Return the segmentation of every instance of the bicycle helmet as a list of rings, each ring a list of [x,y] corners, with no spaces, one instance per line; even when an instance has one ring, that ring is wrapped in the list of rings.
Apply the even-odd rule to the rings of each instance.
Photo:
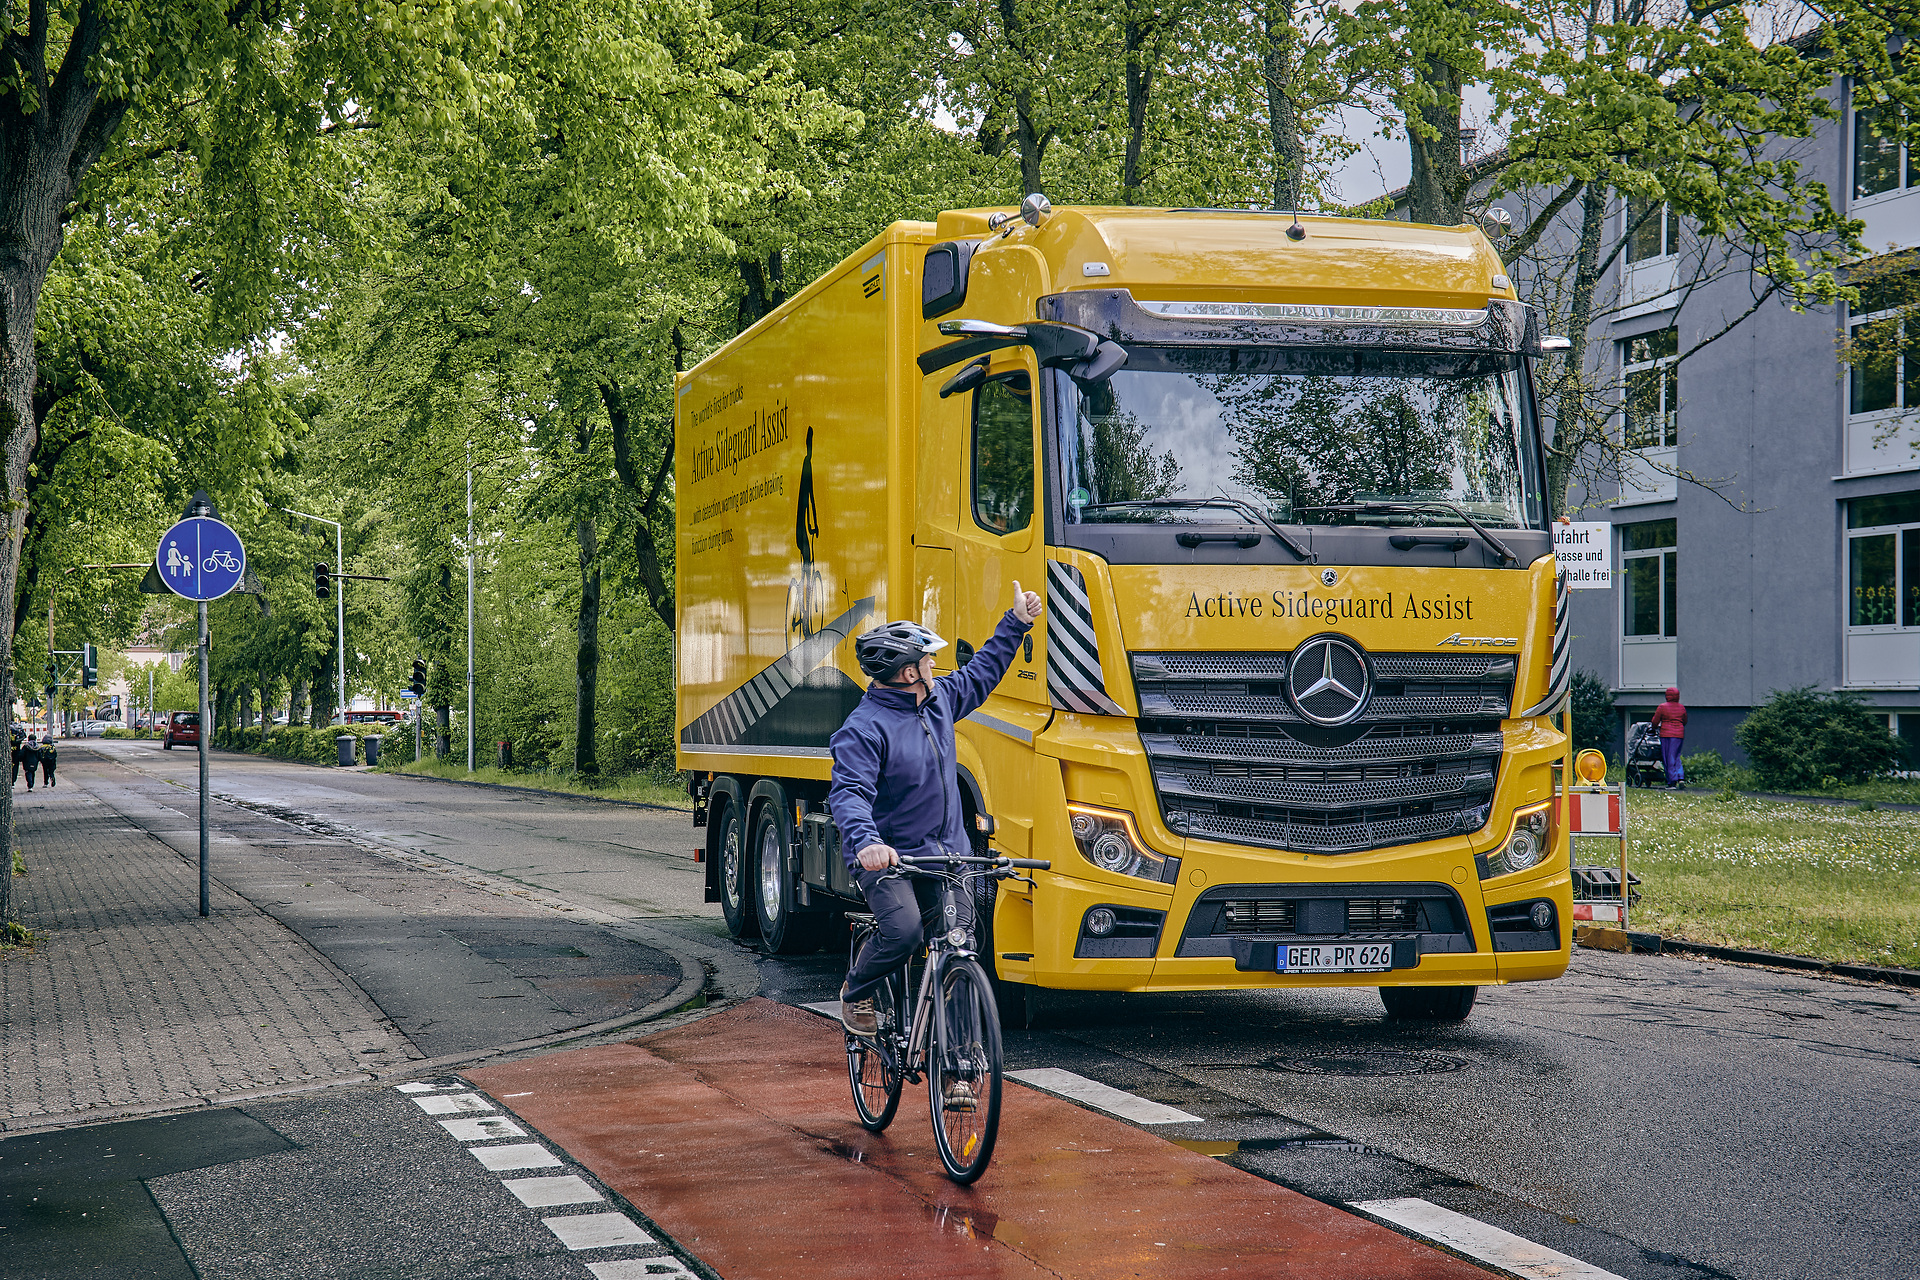
[[[856,640],[855,653],[861,669],[870,676],[888,682],[903,668],[946,646],[947,642],[929,629],[911,621],[898,620],[883,624],[863,634]]]

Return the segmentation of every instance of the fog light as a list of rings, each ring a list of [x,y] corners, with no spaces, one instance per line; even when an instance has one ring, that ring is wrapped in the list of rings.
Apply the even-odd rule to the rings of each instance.
[[[1085,929],[1088,934],[1095,937],[1106,937],[1112,932],[1117,922],[1115,914],[1111,910],[1104,908],[1096,908],[1085,917]]]
[[[1554,916],[1551,904],[1544,902],[1536,902],[1531,909],[1530,915],[1531,921],[1536,931],[1545,931],[1552,925]]]

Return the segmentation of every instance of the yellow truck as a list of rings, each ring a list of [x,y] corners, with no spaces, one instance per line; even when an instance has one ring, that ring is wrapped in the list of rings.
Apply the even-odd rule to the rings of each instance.
[[[1018,214],[970,209],[894,225],[677,381],[677,759],[691,777],[708,890],[734,932],[779,953],[817,948],[857,900],[826,805],[832,734],[864,692],[852,638],[893,617],[920,621],[953,642],[941,659],[965,664],[1022,585],[1041,592],[1047,610],[990,700],[957,731],[962,801],[998,850],[1053,865],[984,902],[979,949],[1012,1017],[1036,988],[1129,991],[1374,985],[1397,1017],[1464,1018],[1480,985],[1559,977],[1571,949],[1569,841],[1560,807],[1568,667],[1565,597],[1552,554],[1531,359],[1553,348],[1478,229],[1226,210],[1053,208],[1031,196]]]

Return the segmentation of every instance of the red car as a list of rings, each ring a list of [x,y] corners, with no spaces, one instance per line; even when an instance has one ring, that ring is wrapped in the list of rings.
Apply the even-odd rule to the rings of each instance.
[[[176,744],[198,746],[200,739],[199,712],[176,711],[171,713],[164,732],[163,749],[172,749]]]

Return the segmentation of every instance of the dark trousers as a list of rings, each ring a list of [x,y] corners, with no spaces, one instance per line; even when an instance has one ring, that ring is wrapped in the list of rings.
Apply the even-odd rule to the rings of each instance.
[[[897,969],[924,944],[924,929],[972,928],[973,916],[972,896],[964,889],[954,891],[957,918],[953,925],[940,922],[940,882],[926,877],[898,877],[857,867],[851,874],[865,896],[868,910],[877,918],[878,930],[870,937],[847,978],[844,999],[868,997],[887,974]]]
[[[1661,754],[1667,783],[1673,785],[1684,781],[1684,771],[1680,757],[1684,739],[1663,737],[1660,741]]]
[[[42,760],[43,780],[46,786],[55,785],[54,777],[56,762],[49,760]]]
[[[29,760],[23,760],[26,786],[29,791],[34,790],[36,767],[39,762],[37,758]]]

